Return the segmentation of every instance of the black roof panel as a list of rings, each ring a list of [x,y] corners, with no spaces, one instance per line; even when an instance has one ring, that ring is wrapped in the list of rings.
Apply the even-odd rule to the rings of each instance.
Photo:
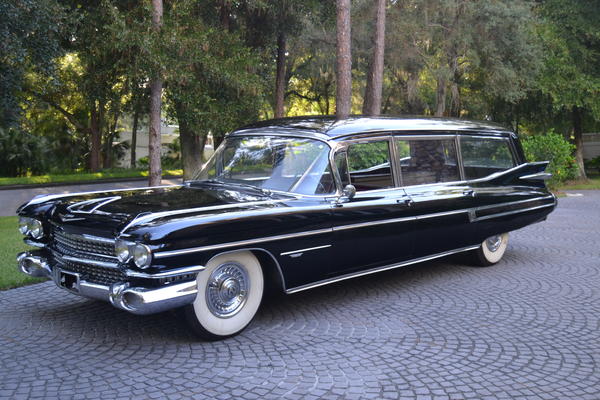
[[[236,130],[232,134],[262,133],[273,132],[306,136],[328,137],[332,138],[362,133],[388,131],[405,131],[409,132],[422,131],[459,131],[496,132],[509,132],[506,128],[489,122],[481,121],[474,121],[452,118],[416,117],[400,117],[384,116],[376,117],[352,116],[343,120],[337,121],[335,116],[303,116],[261,121],[248,125]]]

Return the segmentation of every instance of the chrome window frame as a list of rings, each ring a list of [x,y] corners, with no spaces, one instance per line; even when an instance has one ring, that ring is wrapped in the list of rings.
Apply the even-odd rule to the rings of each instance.
[[[465,178],[459,144],[459,133],[443,133],[434,135],[412,134],[407,135],[403,134],[392,134],[394,146],[393,146],[396,153],[395,158],[395,163],[397,164],[397,168],[401,183],[399,187],[403,188],[406,187],[415,187],[445,184],[450,184],[464,182]],[[403,181],[401,165],[400,161],[397,155],[396,146],[396,141],[405,140],[405,137],[407,141],[412,140],[448,140],[450,139],[454,142],[458,176],[459,180],[453,181],[429,183],[414,185],[403,185]]]
[[[512,167],[504,169],[507,170],[513,168],[519,165],[519,162],[514,144],[514,138],[510,137],[487,136],[482,134],[480,135],[462,135],[458,134],[457,137],[459,146],[462,138],[469,139],[495,140],[504,140],[507,144],[508,150],[512,159]],[[466,175],[463,175],[463,180],[470,181],[480,179],[482,178],[468,179],[467,180]],[[461,162],[464,173],[464,165],[462,151],[462,146],[461,149]]]
[[[332,161],[338,152],[346,152],[346,162],[348,166],[348,162],[347,158],[348,148],[355,143],[360,143],[382,141],[388,141],[388,147],[390,167],[390,172],[392,176],[392,186],[390,187],[368,190],[357,191],[356,194],[370,193],[393,190],[397,190],[401,186],[397,172],[397,167],[395,161],[396,154],[394,144],[393,136],[391,132],[372,132],[374,133],[362,134],[334,141],[337,145],[333,152]],[[336,175],[339,179],[339,186],[343,191],[341,177],[334,162],[332,162],[336,171]],[[350,173],[349,168],[348,171]]]
[[[304,135],[300,135],[265,132],[261,133],[251,132],[253,133],[243,133],[227,135],[225,137],[221,143],[217,148],[229,138],[253,137],[257,136],[278,137],[314,140],[324,143],[329,148],[328,157],[329,168],[333,171],[334,175],[335,186],[336,188],[334,192],[326,194],[312,195],[298,193],[271,189],[267,189],[273,193],[278,193],[294,197],[299,197],[318,198],[323,199],[340,196],[342,191],[340,187],[340,182],[337,178],[337,169],[333,161],[333,153],[337,148],[336,143],[331,141],[329,138],[320,137],[315,137]],[[209,163],[216,153],[216,148],[212,155],[207,160],[198,170],[198,172],[205,167],[205,165]],[[188,180],[183,182],[182,186],[194,181],[196,180]],[[128,191],[132,189],[124,189]]]

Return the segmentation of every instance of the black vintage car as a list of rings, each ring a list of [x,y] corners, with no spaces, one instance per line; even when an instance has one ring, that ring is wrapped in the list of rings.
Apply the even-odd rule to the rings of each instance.
[[[480,266],[498,263],[507,248],[508,232],[544,220],[556,205],[556,198],[545,188],[546,162],[527,164],[516,134],[491,124],[448,119],[416,118],[374,118],[354,117],[341,121],[328,117],[305,117],[265,121],[236,130],[228,136],[193,180],[174,186],[36,197],[18,209],[21,230],[27,243],[39,249],[18,255],[19,269],[29,275],[51,277],[58,287],[82,296],[110,301],[115,307],[137,314],[147,314],[182,307],[193,328],[206,339],[217,339],[237,334],[248,325],[257,311],[266,286],[292,293],[342,280],[467,251]]]

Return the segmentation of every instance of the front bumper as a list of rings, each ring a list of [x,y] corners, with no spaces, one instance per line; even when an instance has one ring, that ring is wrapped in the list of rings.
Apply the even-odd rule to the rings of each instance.
[[[108,301],[117,308],[139,315],[152,314],[176,308],[192,303],[195,299],[198,291],[195,280],[181,283],[172,283],[159,288],[134,287],[128,282],[115,283],[107,286],[81,280],[78,274],[68,271],[62,270],[59,265],[52,266],[45,257],[34,252],[22,252],[17,257],[19,270],[27,275],[35,277],[46,277],[52,279],[57,286],[72,293],[85,297]],[[160,274],[167,277],[169,272]],[[65,273],[70,278],[65,281]],[[181,273],[174,270],[173,275]]]

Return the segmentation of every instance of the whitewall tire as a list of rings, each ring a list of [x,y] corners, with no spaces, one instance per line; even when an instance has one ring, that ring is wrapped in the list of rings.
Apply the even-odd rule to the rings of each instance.
[[[215,257],[208,262],[205,270],[198,274],[197,280],[198,293],[194,302],[185,308],[185,315],[190,325],[198,335],[207,340],[218,340],[238,334],[251,322],[259,307],[263,296],[264,286],[264,279],[262,269],[256,257],[249,251],[226,253]]]
[[[483,241],[479,249],[475,250],[474,254],[475,256],[475,263],[480,266],[490,266],[499,262],[502,258],[508,246],[509,235],[508,233],[505,233],[492,236]]]

